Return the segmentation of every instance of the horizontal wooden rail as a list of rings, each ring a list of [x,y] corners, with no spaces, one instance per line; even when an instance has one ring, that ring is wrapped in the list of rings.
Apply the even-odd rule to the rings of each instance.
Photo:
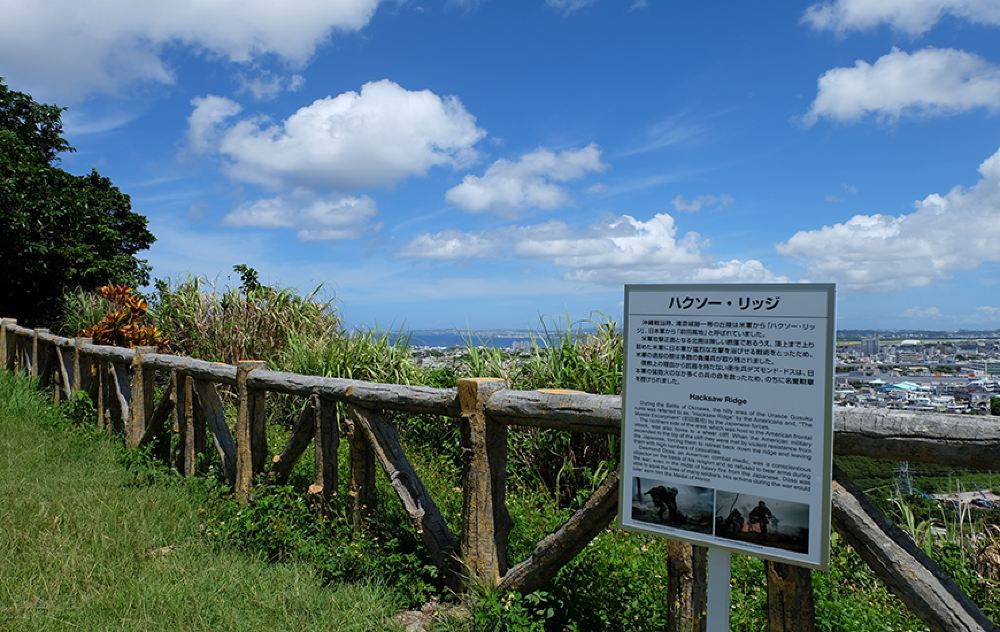
[[[862,456],[988,469],[997,467],[997,456],[1000,452],[1000,423],[989,417],[861,408],[836,408],[834,416],[835,454],[847,456]],[[248,376],[248,387],[256,390],[304,396],[318,395],[364,408],[383,409],[418,414],[438,414],[458,418],[461,414],[457,390],[313,376],[260,369]],[[618,435],[621,425],[621,397],[557,390],[526,391],[500,390],[486,402],[485,411],[491,421],[512,425]],[[144,366],[166,371],[180,370],[197,379],[234,386],[236,382],[236,366],[168,354],[150,353],[143,357]],[[81,355],[116,363],[132,363],[135,350],[101,345],[83,344],[78,347]],[[34,339],[65,348],[74,348],[74,339],[26,328],[7,321],[3,324],[9,334],[29,340]]]
[[[460,412],[456,389],[377,383],[358,380],[303,375],[262,369],[251,374],[248,379],[248,386],[255,389],[307,397],[316,394],[361,407],[388,409],[413,413],[438,414],[455,417],[459,416]]]

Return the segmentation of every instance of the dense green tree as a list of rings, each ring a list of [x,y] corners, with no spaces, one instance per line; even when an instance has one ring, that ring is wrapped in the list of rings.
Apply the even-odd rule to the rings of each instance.
[[[93,289],[108,283],[120,283],[136,286],[148,283],[149,265],[134,255],[150,246],[156,238],[148,231],[146,218],[132,211],[130,198],[94,169],[89,175],[75,176],[56,166],[59,153],[74,150],[62,136],[61,107],[36,103],[29,95],[8,89],[0,77],[0,316],[15,317],[29,326],[41,326],[49,322],[57,311],[59,297],[68,289],[78,287]]]
[[[990,402],[990,409],[991,415],[1000,416],[1000,397],[991,397]]]

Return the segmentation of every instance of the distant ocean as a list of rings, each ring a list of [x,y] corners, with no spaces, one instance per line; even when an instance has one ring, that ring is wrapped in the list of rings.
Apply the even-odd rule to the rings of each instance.
[[[414,331],[403,333],[410,336],[410,345],[414,347],[441,347],[446,348],[463,347],[470,341],[477,346],[482,346],[500,348],[510,348],[516,343],[529,344],[533,337],[529,332],[522,333],[506,332],[502,334],[496,334],[488,332],[471,332],[467,333],[432,331]],[[393,339],[397,338],[399,334],[393,334]]]

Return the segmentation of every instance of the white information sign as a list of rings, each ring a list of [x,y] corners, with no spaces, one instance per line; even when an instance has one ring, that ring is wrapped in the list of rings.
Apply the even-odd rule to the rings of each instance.
[[[832,446],[832,387],[835,287],[831,284],[716,285],[625,285],[625,349],[620,516],[622,527],[818,569],[828,567]]]

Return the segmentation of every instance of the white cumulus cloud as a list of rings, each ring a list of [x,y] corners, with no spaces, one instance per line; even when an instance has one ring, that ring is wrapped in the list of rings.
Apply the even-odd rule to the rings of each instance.
[[[218,138],[220,127],[226,120],[242,112],[242,106],[232,100],[214,95],[193,98],[190,104],[195,107],[188,119],[187,140],[189,148],[196,153],[204,153],[214,148]]]
[[[911,53],[894,48],[891,52],[881,57],[873,65],[859,59],[853,67],[832,68],[819,78],[817,95],[803,121],[810,126],[822,118],[845,122],[857,121],[870,114],[881,120],[895,120],[906,114],[937,115],[961,112],[979,108],[995,111],[1000,108],[1000,67],[990,64],[980,57],[960,50],[928,48]]]
[[[371,222],[377,213],[376,202],[367,196],[341,196],[319,197],[305,191],[296,191],[287,195],[262,199],[237,207],[224,218],[225,225],[270,228],[294,228],[299,240],[329,240],[356,239],[368,232],[376,232],[382,225]]]
[[[234,178],[274,188],[300,187],[351,190],[373,186],[390,185],[410,176],[422,175],[435,166],[463,166],[475,157],[474,145],[486,134],[456,96],[442,97],[428,90],[410,91],[389,80],[365,83],[359,92],[352,91],[320,99],[300,109],[281,123],[273,124],[258,118],[241,120],[227,128],[220,138],[217,151],[228,160],[227,172]]]
[[[840,32],[869,29],[884,24],[914,36],[919,35],[931,29],[943,16],[948,15],[975,23],[990,25],[1000,25],[1000,0],[828,0],[810,6],[802,17],[803,21],[818,29]]]
[[[270,0],[176,0],[169,2],[136,2],[132,0],[103,0],[99,2],[80,2],[73,0],[47,0],[39,2],[3,0],[0,4],[0,54],[9,83],[46,99],[75,100],[94,92],[114,93],[129,82],[172,83],[174,73],[162,55],[168,47],[181,46],[240,64],[272,55],[295,67],[305,64],[334,31],[357,31],[368,24],[380,0],[302,0],[287,3]]]
[[[969,189],[957,187],[944,194],[932,194],[915,204],[915,211],[897,216],[879,214],[857,215],[845,222],[815,230],[800,231],[777,247],[779,253],[799,259],[808,266],[810,276],[818,280],[836,280],[849,289],[880,291],[922,286],[947,278],[957,271],[976,268],[985,263],[1000,263],[1000,161],[1000,149],[979,166],[981,179]]]
[[[617,284],[625,282],[728,281],[761,282],[785,280],[770,272],[760,261],[714,261],[705,251],[709,243],[695,231],[679,235],[674,218],[663,212],[643,221],[629,215],[621,215],[590,226],[575,226],[556,221],[539,224],[510,227],[473,233],[449,231],[419,235],[399,252],[402,257],[441,260],[456,260],[514,255],[521,258],[546,261],[564,270],[564,276],[569,280],[600,284]]]
[[[493,213],[503,215],[515,215],[522,210],[529,208],[552,209],[572,204],[572,197],[565,187],[557,184],[579,179],[589,173],[603,171],[606,167],[600,160],[601,150],[597,145],[591,144],[580,149],[557,152],[542,148],[524,155],[516,161],[501,159],[490,165],[482,176],[466,175],[462,183],[447,191],[445,199],[466,211],[474,213]]]

